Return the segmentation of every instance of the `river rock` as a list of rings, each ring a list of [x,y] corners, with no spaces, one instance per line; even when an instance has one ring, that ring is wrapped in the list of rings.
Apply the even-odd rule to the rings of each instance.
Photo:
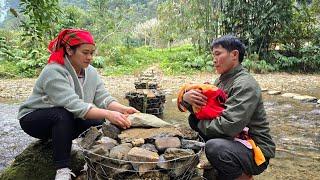
[[[125,164],[128,159],[128,153],[132,148],[132,144],[128,143],[123,143],[125,144],[121,144],[117,146],[116,146],[110,150],[110,152],[109,157],[113,159],[116,159],[111,161],[114,163],[119,164]]]
[[[180,148],[181,144],[180,139],[177,137],[165,137],[163,138],[159,138],[155,139],[155,145],[159,152],[163,152],[168,148]]]
[[[115,140],[109,137],[103,137],[99,140],[95,142],[99,143],[97,144],[101,144],[105,146],[105,148],[107,148],[109,150],[118,145],[118,142]]]
[[[88,157],[93,161],[100,161],[104,159],[104,157],[105,157],[109,155],[109,147],[105,146],[107,145],[101,144],[97,144],[99,145],[95,145],[91,148],[91,152],[93,153],[88,153]]]
[[[140,138],[133,140],[131,143],[134,147],[138,147],[144,144],[145,142],[146,141],[142,138]]]
[[[166,122],[159,118],[154,115],[150,114],[142,113],[133,113],[135,114],[130,114],[128,117],[129,120],[131,120],[131,127],[147,127],[145,128],[155,127],[157,128],[162,127],[171,126],[171,124],[167,122]]]
[[[94,144],[96,139],[100,136],[100,134],[99,130],[95,127],[90,127],[90,128],[83,139],[82,140],[80,144],[81,147],[85,149],[90,149],[90,147]]]
[[[150,151],[158,153],[158,151],[155,146],[155,145],[148,143],[144,144],[140,147]]]
[[[141,175],[150,170],[155,168],[159,159],[159,155],[156,153],[139,147],[135,147],[131,149],[128,154],[128,160],[132,161],[134,161],[130,163],[132,164],[134,169],[138,171],[139,171],[139,175]],[[154,163],[143,163],[145,162],[156,162]],[[135,162],[143,162],[141,163],[133,163]]]
[[[136,139],[141,138],[145,139],[145,140],[149,139],[153,139],[161,137],[172,137],[177,136],[181,137],[184,135],[174,127],[162,127],[160,128],[152,128],[148,129],[142,128],[132,128],[125,130],[122,131],[121,134],[120,133],[118,137],[121,141],[121,143],[130,142],[131,142]]]
[[[177,158],[185,159],[185,157],[189,157],[195,155],[194,151],[190,149],[186,149],[174,148],[168,148],[164,153],[164,157],[166,160],[179,159]]]
[[[115,139],[119,136],[117,135],[120,134],[120,129],[116,127],[116,126],[112,124],[108,121],[104,122],[106,123],[103,123],[102,127],[102,131],[104,135],[104,136],[109,137],[113,139]]]
[[[317,98],[312,96],[304,95],[296,95],[298,96],[294,96],[293,99],[299,100],[303,102],[317,102]]]
[[[180,126],[176,128],[182,133],[182,138],[185,139],[194,140],[198,139],[199,135],[198,137],[198,132],[195,131],[188,126]]]
[[[295,96],[299,96],[299,94],[293,93],[285,93],[280,96],[284,97],[293,98]]]
[[[269,90],[268,93],[270,95],[277,95],[281,94],[281,91],[271,90]]]
[[[54,166],[53,155],[53,147],[51,141],[41,141],[39,140],[32,143],[20,154],[16,157],[12,164],[3,171],[0,176],[0,180],[24,180],[26,179],[35,180],[54,179],[56,171]],[[71,165],[70,167],[76,175],[80,174],[80,170],[82,170],[85,163],[83,156],[81,151],[71,150]]]
[[[182,139],[181,142],[182,146],[180,146],[184,149],[192,149],[198,151],[205,146],[205,143],[194,140],[188,140]]]

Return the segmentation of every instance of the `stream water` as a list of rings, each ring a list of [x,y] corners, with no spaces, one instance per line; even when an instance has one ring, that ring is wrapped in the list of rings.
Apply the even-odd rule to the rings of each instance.
[[[267,171],[255,179],[320,179],[320,175],[317,174],[320,170],[320,108],[314,104],[302,103],[296,100],[291,99],[278,96],[272,96],[264,94],[263,96],[265,106],[270,124],[271,133],[277,145],[278,150],[276,154],[276,158],[272,160]],[[3,99],[0,99],[0,172],[11,163],[15,156],[21,152],[33,139],[22,131],[16,118],[19,102],[14,102]],[[187,124],[188,113],[179,112],[176,107],[175,97],[167,94],[163,119],[174,124]],[[118,97],[119,101],[125,104],[128,102],[121,97]]]

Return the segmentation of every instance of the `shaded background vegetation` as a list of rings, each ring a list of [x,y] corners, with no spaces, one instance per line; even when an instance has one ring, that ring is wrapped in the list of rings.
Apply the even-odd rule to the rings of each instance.
[[[92,32],[95,38],[98,49],[93,63],[95,67],[102,68],[105,75],[116,74],[131,74],[153,64],[157,64],[167,73],[173,74],[180,73],[191,73],[197,71],[213,71],[209,45],[212,39],[227,34],[233,34],[241,38],[248,48],[244,64],[252,72],[263,73],[272,71],[305,72],[311,73],[320,71],[320,0],[285,0],[281,1],[273,0],[230,0],[226,1],[198,0],[62,0],[45,1],[41,0],[0,0],[0,77],[32,77],[38,74],[48,58],[47,46],[49,41],[63,28],[83,28]]]

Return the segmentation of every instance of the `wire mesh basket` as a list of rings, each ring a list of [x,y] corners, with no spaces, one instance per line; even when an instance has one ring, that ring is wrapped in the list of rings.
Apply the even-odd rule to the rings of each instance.
[[[192,178],[196,173],[196,167],[199,162],[200,155],[203,151],[203,148],[201,148],[195,152],[189,148],[185,150],[190,152],[193,151],[190,155],[180,156],[176,158],[165,159],[162,153],[158,156],[160,157],[153,160],[139,159],[134,161],[125,159],[116,159],[105,155],[101,155],[96,153],[89,149],[83,148],[79,143],[79,149],[83,152],[85,159],[87,168],[87,179],[93,180],[108,179],[159,179],[163,180],[167,179],[188,180]],[[84,137],[88,130],[79,135],[79,138]],[[203,138],[199,137],[199,141],[203,142]],[[97,128],[101,128],[101,126],[97,126]]]

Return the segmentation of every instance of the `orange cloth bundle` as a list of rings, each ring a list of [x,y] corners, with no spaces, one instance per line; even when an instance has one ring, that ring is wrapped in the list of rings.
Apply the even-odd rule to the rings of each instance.
[[[213,85],[209,84],[186,84],[180,88],[180,90],[178,94],[177,105],[179,110],[185,113],[186,109],[186,108],[181,105],[182,100],[183,102],[183,97],[184,93],[190,90],[195,89],[199,89],[208,99],[207,98],[207,103],[204,107],[198,108],[192,107],[197,119],[202,120],[211,120],[221,115],[221,114],[224,109],[224,104],[227,98],[227,95],[220,89]]]

